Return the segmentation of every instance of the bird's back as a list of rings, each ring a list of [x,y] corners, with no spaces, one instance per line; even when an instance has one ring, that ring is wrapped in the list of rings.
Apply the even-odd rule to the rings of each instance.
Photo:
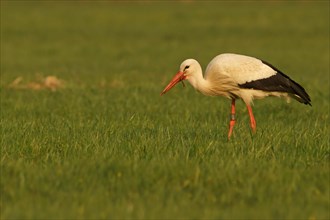
[[[221,54],[215,57],[208,65],[205,72],[205,78],[211,77],[214,78],[213,74],[220,74],[225,75],[229,77],[238,84],[241,84],[255,80],[257,78],[267,78],[271,76],[276,74],[275,70],[268,66],[263,64],[261,60],[251,57],[243,55],[234,54],[228,53],[224,53],[226,54]]]

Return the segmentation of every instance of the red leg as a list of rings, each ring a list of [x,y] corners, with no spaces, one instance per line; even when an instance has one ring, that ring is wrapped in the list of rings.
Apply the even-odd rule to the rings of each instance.
[[[233,128],[235,124],[235,99],[232,99],[231,108],[230,120],[229,127],[228,138],[229,140],[232,134]]]
[[[253,114],[252,109],[250,105],[247,105],[248,112],[250,117],[250,125],[253,132],[254,134],[256,131],[256,122]]]

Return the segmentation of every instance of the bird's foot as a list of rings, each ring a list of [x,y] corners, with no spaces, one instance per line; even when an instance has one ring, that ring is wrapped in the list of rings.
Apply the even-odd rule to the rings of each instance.
[[[256,122],[255,121],[251,121],[250,126],[253,134],[257,133],[256,132]]]
[[[232,134],[234,125],[235,125],[235,119],[233,119],[234,117],[233,116],[235,115],[232,115],[231,118],[229,125],[228,140],[229,140]]]

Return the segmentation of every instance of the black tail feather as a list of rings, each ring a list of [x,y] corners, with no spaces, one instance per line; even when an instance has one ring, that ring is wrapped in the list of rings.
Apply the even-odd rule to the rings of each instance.
[[[295,99],[302,103],[307,104],[311,106],[311,101],[310,97],[304,88],[299,84],[293,80],[288,76],[278,69],[271,64],[265,61],[262,61],[262,62],[270,67],[275,70],[275,71],[286,79],[286,86],[287,86],[292,89],[292,92],[290,93],[294,94],[300,98],[301,99]]]
[[[290,82],[290,85],[293,90],[295,95],[299,97],[301,99],[295,99],[305,104],[307,104],[311,106],[311,101],[310,97],[302,86],[297,83],[289,78]]]
[[[244,84],[242,84],[238,85],[242,88],[256,89],[265,91],[274,92],[284,92],[290,94],[293,98],[302,103],[309,105],[311,105],[311,101],[310,97],[307,93],[303,87],[272,65],[265,61],[262,61],[263,63],[271,68],[275,71],[276,71],[276,74],[267,78],[262,79],[248,82]]]

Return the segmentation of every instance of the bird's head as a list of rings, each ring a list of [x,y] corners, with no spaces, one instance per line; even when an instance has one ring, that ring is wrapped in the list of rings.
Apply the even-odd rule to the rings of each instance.
[[[199,63],[196,60],[192,59],[187,59],[181,63],[179,71],[172,79],[162,92],[161,95],[165,94],[168,91],[178,83],[184,80],[188,79],[190,83],[193,83],[194,81],[194,76],[199,72],[201,72],[201,67]]]

